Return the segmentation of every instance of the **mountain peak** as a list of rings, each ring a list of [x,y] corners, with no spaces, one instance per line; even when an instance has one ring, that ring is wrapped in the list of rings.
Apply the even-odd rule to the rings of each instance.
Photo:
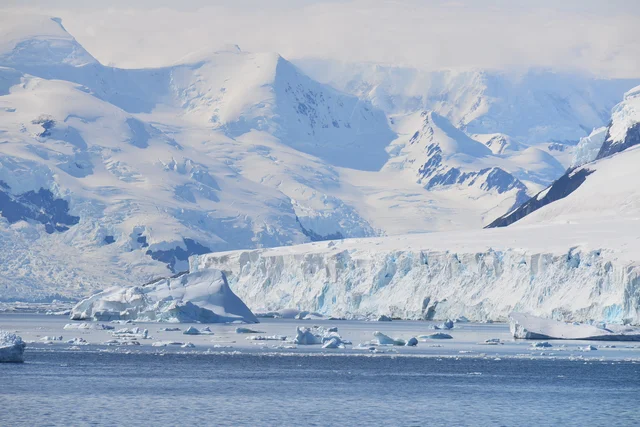
[[[3,30],[0,34],[0,64],[25,71],[30,73],[30,68],[36,66],[68,65],[73,66],[81,66],[98,62],[92,55],[88,53],[66,29],[62,24],[61,18],[35,15],[26,19],[16,20],[16,22],[3,22]]]

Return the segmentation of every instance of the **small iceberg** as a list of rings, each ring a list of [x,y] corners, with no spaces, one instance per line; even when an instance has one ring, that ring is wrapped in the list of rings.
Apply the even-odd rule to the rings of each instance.
[[[22,338],[12,333],[0,331],[0,363],[20,363],[24,362],[24,352],[26,345],[22,339]]]
[[[307,345],[322,344],[322,336],[314,334],[311,328],[297,327],[296,332],[296,336],[293,343],[300,345]]]
[[[264,333],[260,331],[259,331],[244,327],[239,327],[234,331],[238,334],[253,334]]]
[[[418,339],[416,337],[412,337],[406,342],[405,346],[417,346],[418,342]]]
[[[435,333],[427,335],[422,335],[418,337],[418,338],[422,340],[433,339],[452,339],[453,337],[447,333],[443,333],[439,332],[440,333]]]
[[[63,329],[68,330],[112,330],[116,329],[113,326],[104,324],[94,323],[69,323],[64,326]]]
[[[374,337],[377,341],[378,345],[385,345],[404,346],[406,345],[406,341],[401,339],[395,339],[388,336],[382,333],[382,332],[377,331],[373,333]]]
[[[608,325],[608,327],[599,327],[592,325],[581,323],[567,323],[520,313],[510,313],[509,318],[511,332],[515,338],[520,339],[542,340],[547,339],[580,340],[623,341],[640,341],[640,329],[628,327],[620,325]]]

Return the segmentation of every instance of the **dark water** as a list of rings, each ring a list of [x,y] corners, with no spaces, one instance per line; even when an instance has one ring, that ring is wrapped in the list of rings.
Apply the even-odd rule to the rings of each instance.
[[[21,365],[0,364],[0,425],[218,425],[241,426],[316,425],[387,425],[500,426],[525,425],[640,426],[640,364],[626,363],[504,359],[499,361],[467,358],[448,359],[398,357],[316,357],[253,355],[168,355],[64,352],[28,352],[28,363]]]

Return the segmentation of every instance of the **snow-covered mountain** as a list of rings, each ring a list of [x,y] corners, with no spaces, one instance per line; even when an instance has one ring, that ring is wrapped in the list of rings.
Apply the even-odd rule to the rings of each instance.
[[[640,247],[637,236],[640,231],[640,191],[636,179],[640,153],[640,139],[637,131],[640,120],[640,91],[636,87],[626,94],[623,102],[615,108],[599,150],[587,149],[588,156],[598,153],[593,161],[571,169],[553,184],[511,213],[491,224],[500,228],[326,242],[279,248],[200,255],[191,259],[191,270],[221,269],[226,272],[231,285],[245,302],[257,309],[273,310],[288,307],[346,316],[367,316],[378,314],[413,318],[442,319],[464,316],[474,320],[503,319],[513,310],[566,320],[640,323]],[[602,131],[598,131],[585,145],[592,146]],[[467,146],[456,151],[475,153]]]
[[[381,108],[376,99],[351,91],[345,92],[311,78],[276,53],[243,53],[237,46],[190,55],[171,67],[133,70],[108,67],[97,61],[65,30],[59,18],[25,17],[0,31],[0,248],[0,300],[74,298],[114,285],[138,284],[187,269],[188,256],[218,251],[293,245],[312,241],[458,229],[479,229],[561,176],[571,150],[542,140],[533,144],[510,133],[489,132],[490,127],[475,128],[452,118],[465,116],[466,103],[452,100],[469,95],[452,85],[436,108],[394,109]],[[541,128],[553,125],[546,116],[538,116]],[[604,96],[613,90],[607,87],[593,96]]]
[[[618,103],[624,92],[640,83],[639,79],[600,79],[568,73],[560,73],[548,70],[529,70],[521,72],[509,72],[494,70],[459,70],[425,71],[397,66],[388,66],[376,64],[353,64],[321,59],[296,60],[297,65],[313,78],[368,100],[390,115],[405,114],[421,110],[432,110],[449,119],[453,125],[470,134],[490,134],[501,133],[509,136],[516,141],[531,144],[546,142],[576,142],[582,137],[588,135],[593,128],[607,123],[611,108]]]
[[[580,222],[592,217],[602,221],[616,221],[623,217],[638,218],[640,203],[635,177],[639,152],[636,147],[640,144],[640,85],[625,94],[623,101],[614,108],[609,126],[596,130],[579,144],[581,154],[574,162],[575,166],[570,169],[550,186],[513,211],[495,220],[488,227],[502,227],[518,222],[526,223],[547,222]]]

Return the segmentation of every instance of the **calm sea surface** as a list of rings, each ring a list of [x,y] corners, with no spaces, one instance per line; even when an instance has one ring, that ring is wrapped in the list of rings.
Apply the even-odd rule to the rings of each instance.
[[[284,355],[132,354],[81,352],[27,351],[27,364],[0,364],[0,425],[225,425],[232,426],[327,425],[404,426],[432,425],[455,426],[543,425],[580,426],[640,426],[640,365],[628,362],[551,360],[392,357],[388,356],[288,356]]]

